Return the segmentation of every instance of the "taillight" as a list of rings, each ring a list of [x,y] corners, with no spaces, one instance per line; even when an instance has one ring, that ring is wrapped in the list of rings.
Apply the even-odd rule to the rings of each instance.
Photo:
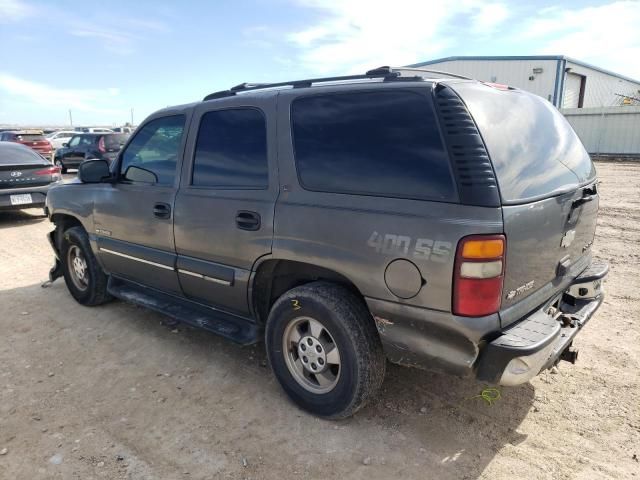
[[[503,285],[506,242],[504,235],[474,235],[462,239],[458,245],[456,256],[453,291],[453,313],[462,316],[482,316],[495,313],[500,309]]]
[[[52,176],[54,181],[59,180],[61,177],[61,168],[56,166],[51,166],[53,167],[48,167],[34,172],[35,175],[48,175]]]
[[[107,152],[106,151],[104,139],[104,137],[100,137],[98,144],[98,150],[103,153]]]

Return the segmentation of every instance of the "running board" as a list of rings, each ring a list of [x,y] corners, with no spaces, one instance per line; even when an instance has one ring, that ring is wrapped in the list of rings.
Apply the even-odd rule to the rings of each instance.
[[[108,282],[107,289],[110,294],[119,299],[148,308],[168,316],[180,322],[210,331],[242,345],[248,345],[256,343],[260,337],[260,328],[249,319],[220,311],[191,301],[186,299],[163,293],[151,288],[143,286],[133,282],[110,276]]]

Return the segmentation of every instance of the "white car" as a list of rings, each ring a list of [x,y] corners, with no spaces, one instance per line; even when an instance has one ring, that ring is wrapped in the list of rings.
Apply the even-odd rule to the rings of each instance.
[[[115,132],[111,129],[99,127],[83,127],[85,128],[77,129],[78,130],[74,133],[113,133]]]
[[[46,137],[51,144],[53,150],[57,149],[62,148],[63,144],[68,142],[72,136],[78,133],[73,131],[58,131],[50,133]]]

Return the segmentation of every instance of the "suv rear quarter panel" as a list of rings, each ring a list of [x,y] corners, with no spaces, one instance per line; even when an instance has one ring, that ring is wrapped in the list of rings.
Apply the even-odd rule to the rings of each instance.
[[[459,240],[469,234],[502,233],[502,217],[500,208],[465,206],[454,203],[308,191],[300,185],[296,171],[290,125],[291,102],[297,97],[308,93],[293,90],[280,92],[278,100],[279,166],[281,190],[276,207],[273,250],[274,257],[316,264],[340,273],[351,281],[365,297],[378,299],[447,312],[451,312],[452,277],[456,246]],[[385,271],[390,263],[399,258],[406,259],[416,265],[423,279],[423,286],[413,298],[404,299],[393,294],[385,282]],[[322,94],[339,90],[334,87],[313,87],[313,94]],[[362,85],[340,86],[341,91],[362,91]],[[430,99],[430,85],[421,84],[424,94]],[[393,84],[382,88],[409,88],[402,84]],[[381,88],[380,84],[368,88]]]

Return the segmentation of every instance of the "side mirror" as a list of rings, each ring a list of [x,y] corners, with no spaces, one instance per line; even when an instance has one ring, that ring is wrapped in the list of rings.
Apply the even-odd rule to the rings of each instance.
[[[66,141],[65,143],[62,143],[62,147],[66,147],[65,148],[69,147],[69,145]]]
[[[144,168],[131,165],[126,170],[124,174],[124,178],[130,181],[150,184],[154,184],[158,182],[158,176],[153,172]]]
[[[78,171],[78,177],[82,183],[99,183],[111,177],[111,173],[109,168],[109,164],[106,160],[96,159],[83,161],[79,166]]]

